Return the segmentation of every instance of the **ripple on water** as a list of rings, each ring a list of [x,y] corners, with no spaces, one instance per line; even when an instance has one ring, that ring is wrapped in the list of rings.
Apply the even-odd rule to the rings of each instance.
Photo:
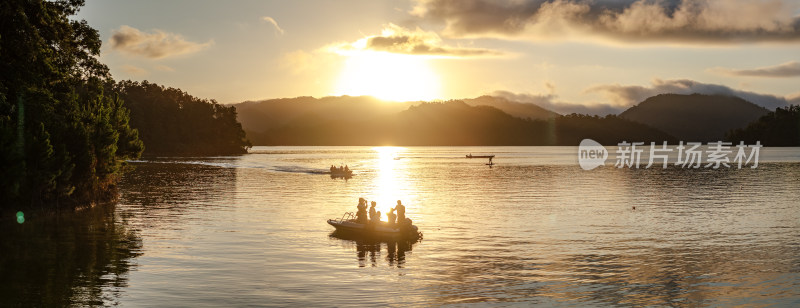
[[[123,275],[125,284],[105,276],[99,286],[125,285],[116,289],[117,302],[131,306],[236,306],[259,305],[290,306],[396,306],[402,303],[422,306],[485,304],[495,305],[656,306],[792,305],[800,301],[800,162],[789,162],[800,150],[765,152],[765,161],[756,169],[616,169],[608,166],[585,172],[574,164],[574,148],[500,147],[433,147],[378,149],[366,147],[282,147],[257,149],[249,156],[180,159],[169,158],[130,163],[137,169],[125,176],[112,227],[125,228],[141,246],[123,248],[137,253],[120,259],[137,266]],[[376,201],[384,214],[400,198],[425,238],[415,243],[365,241],[335,237],[325,220],[354,210],[358,196]],[[337,164],[348,164],[357,174],[349,179],[334,179],[316,172]],[[488,168],[483,160],[465,159],[464,153],[497,153],[494,168]],[[108,237],[97,228],[80,232]]]

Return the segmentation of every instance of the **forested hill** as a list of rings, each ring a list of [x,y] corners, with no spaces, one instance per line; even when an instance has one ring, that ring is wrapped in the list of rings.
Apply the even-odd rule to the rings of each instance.
[[[796,105],[792,105],[782,108],[777,108],[774,112],[770,112],[754,122],[750,123],[747,127],[730,131],[726,136],[726,140],[730,141],[735,144],[743,141],[747,144],[754,144],[758,142],[765,146],[790,146],[795,147],[800,146],[800,106]]]
[[[675,142],[675,138],[650,127],[613,116],[602,117],[579,115],[558,116],[547,120],[524,119],[512,116],[494,107],[488,106],[470,106],[462,101],[450,101],[442,103],[423,103],[412,106],[402,112],[372,117],[350,118],[324,117],[314,114],[296,117],[294,120],[261,133],[248,135],[258,145],[385,145],[418,146],[507,145],[576,145],[584,138],[591,138],[605,144],[616,144],[623,140]]]
[[[621,113],[620,117],[652,126],[670,134],[684,141],[712,142],[722,140],[726,133],[734,129],[742,128],[770,111],[738,97],[719,95],[707,95],[695,94],[689,95],[663,94],[651,97]]]
[[[335,120],[360,121],[397,113],[421,102],[387,102],[368,96],[345,96],[316,98],[307,96],[302,97],[273,99],[258,101],[248,101],[235,105],[238,111],[239,120],[249,135],[277,128],[303,117],[315,117],[324,120]]]
[[[220,105],[216,101],[194,97],[179,89],[166,87],[147,82],[121,81],[115,85],[114,90],[119,93],[125,105],[130,111],[130,125],[139,131],[139,135],[145,146],[144,155],[217,155],[245,153],[250,144],[247,140],[241,125],[238,121],[235,107]]]
[[[559,114],[541,107],[535,104],[515,102],[502,97],[498,97],[485,95],[476,98],[463,100],[465,103],[471,106],[490,106],[501,110],[515,117],[526,119],[539,120],[552,119],[560,116]]]

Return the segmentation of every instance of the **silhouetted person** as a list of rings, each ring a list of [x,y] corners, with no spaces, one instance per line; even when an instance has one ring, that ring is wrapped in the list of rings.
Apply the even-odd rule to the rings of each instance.
[[[367,213],[366,208],[367,210],[366,200],[362,198],[359,198],[358,210],[356,214],[356,221],[357,223],[366,224],[368,221]]]
[[[397,200],[397,204],[395,208],[395,209],[397,213],[397,221],[399,225],[401,225],[405,223],[405,218],[406,220],[405,213],[405,207],[401,202],[401,200]]]
[[[376,202],[374,201],[372,201],[369,210],[369,219],[372,220],[373,220],[375,215],[376,215]]]
[[[377,211],[375,215],[372,218],[372,224],[377,227],[380,222],[381,216],[381,212],[379,211]]]
[[[392,208],[388,214],[387,213],[388,222],[389,226],[393,228],[395,227],[397,216],[394,212],[395,212],[395,208]]]
[[[349,167],[346,165],[345,165],[343,170],[345,171],[349,171]]]

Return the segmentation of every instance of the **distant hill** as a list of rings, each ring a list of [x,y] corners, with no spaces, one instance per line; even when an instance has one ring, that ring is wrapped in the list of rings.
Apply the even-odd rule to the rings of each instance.
[[[796,105],[791,105],[783,108],[777,108],[774,112],[770,112],[757,120],[757,121],[750,123],[746,128],[733,130],[726,135],[726,139],[737,145],[741,140],[750,145],[760,142],[763,146],[800,146],[800,106]]]
[[[315,117],[328,120],[362,120],[399,112],[406,109],[410,106],[421,102],[407,102],[401,103],[387,102],[368,96],[346,96],[317,98],[305,96],[306,97],[272,99],[259,101],[249,101],[234,105],[237,110],[239,120],[246,131],[260,133],[270,129],[286,125],[303,117]]]
[[[742,128],[770,111],[738,97],[719,95],[708,95],[694,94],[690,95],[662,94],[651,97],[621,113],[619,117],[651,126],[667,133],[683,141],[689,142],[696,141],[702,142],[719,141],[724,139],[726,133],[732,130]]]
[[[486,106],[472,107],[459,100],[445,103],[421,103],[413,105],[402,111],[382,115],[372,111],[371,116],[349,117],[324,117],[315,112],[298,116],[286,123],[263,132],[247,135],[258,145],[405,145],[409,146],[444,145],[520,145],[532,142],[531,138],[525,132],[531,128],[529,121],[513,117],[495,108]]]
[[[526,119],[541,120],[552,119],[561,115],[554,112],[543,108],[535,104],[515,102],[502,97],[489,96],[485,95],[472,99],[465,99],[462,101],[471,106],[480,106],[480,105],[493,107],[503,111],[515,117]]]
[[[249,136],[260,134],[268,130],[291,124],[296,121],[306,121],[302,118],[314,118],[328,120],[342,120],[355,121],[395,114],[412,106],[419,105],[423,102],[386,102],[373,97],[365,96],[346,96],[317,98],[305,96],[306,97],[272,99],[259,101],[249,101],[234,105],[237,109],[238,119]],[[542,120],[556,118],[558,114],[535,105],[510,101],[504,98],[488,96],[482,96],[477,98],[463,100],[463,102],[471,106],[490,106],[516,117],[524,119]]]
[[[314,112],[298,115],[281,125],[275,125],[263,132],[248,132],[248,138],[258,145],[349,145],[452,146],[495,145],[576,145],[584,138],[591,138],[605,144],[615,144],[623,140],[650,141],[675,141],[671,136],[650,127],[613,116],[603,117],[578,115],[560,116],[546,120],[524,119],[512,116],[497,108],[489,106],[471,106],[461,100],[437,103],[420,103],[400,112],[369,116],[343,117],[332,117]],[[274,118],[282,118],[281,114],[273,113]]]
[[[660,145],[664,140],[670,144],[677,144],[678,139],[662,131],[647,125],[625,119],[615,115],[607,115],[603,117],[578,114],[571,114],[569,115],[561,116],[555,119],[556,135],[556,141],[557,145],[578,145],[580,141],[587,138],[592,139],[604,145],[616,145],[623,141],[634,142],[644,142],[646,145],[653,141]]]

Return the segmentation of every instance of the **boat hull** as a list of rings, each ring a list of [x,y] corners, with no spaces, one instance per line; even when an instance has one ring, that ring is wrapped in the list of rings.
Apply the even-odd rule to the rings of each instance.
[[[396,239],[403,238],[419,238],[420,235],[416,226],[411,226],[407,228],[390,228],[386,222],[382,222],[377,225],[366,225],[358,223],[352,220],[345,220],[343,221],[330,219],[326,222],[334,227],[336,231],[349,234],[363,237],[380,238],[392,238]]]
[[[353,173],[352,171],[335,171],[330,173],[331,177],[352,177]]]
[[[466,155],[466,158],[491,158],[495,157],[495,155]]]

